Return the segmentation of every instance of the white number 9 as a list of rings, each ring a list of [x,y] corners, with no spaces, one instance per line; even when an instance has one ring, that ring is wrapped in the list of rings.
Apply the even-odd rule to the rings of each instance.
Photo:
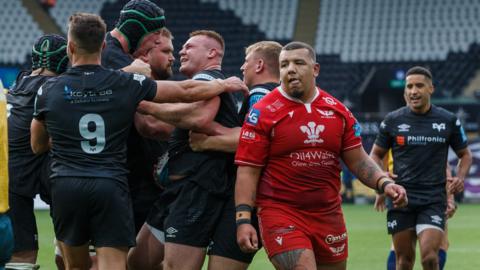
[[[81,142],[81,146],[83,151],[90,154],[96,154],[102,152],[105,146],[106,141],[105,136],[105,124],[103,119],[100,115],[96,114],[85,114],[79,121],[79,131],[81,136],[87,140]]]

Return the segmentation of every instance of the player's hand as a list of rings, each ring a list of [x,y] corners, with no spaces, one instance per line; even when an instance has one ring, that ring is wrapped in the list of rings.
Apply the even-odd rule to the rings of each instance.
[[[151,77],[151,69],[150,64],[146,63],[139,59],[135,59],[130,65],[122,69],[124,70],[124,71],[132,73],[136,73],[144,75],[148,77]]]
[[[383,212],[386,208],[385,199],[386,198],[385,195],[381,194],[376,194],[374,205],[374,209],[379,212]]]
[[[149,115],[153,114],[154,111],[156,106],[156,103],[148,101],[142,101],[138,104],[137,108],[137,112],[144,115]]]
[[[251,224],[242,224],[237,227],[237,242],[241,250],[246,253],[250,253],[254,252],[258,250],[258,238],[256,230]]]
[[[224,84],[225,90],[225,92],[233,92],[240,91],[245,95],[243,96],[248,96],[249,92],[248,88],[247,87],[243,81],[240,78],[233,76],[224,80],[220,80],[220,82]]]
[[[455,198],[449,198],[447,201],[447,208],[445,213],[447,218],[452,218],[455,213],[457,209],[457,205],[454,199]]]
[[[191,149],[196,152],[200,152],[205,150],[205,149],[204,145],[209,136],[205,134],[201,133],[198,133],[190,131],[189,142]]]
[[[464,189],[464,181],[458,177],[447,177],[447,191],[451,194],[455,194],[463,191]]]
[[[395,208],[399,208],[404,207],[408,205],[408,200],[406,190],[402,186],[395,184],[389,184],[385,186],[384,190],[384,194],[390,198],[392,199],[393,204]]]

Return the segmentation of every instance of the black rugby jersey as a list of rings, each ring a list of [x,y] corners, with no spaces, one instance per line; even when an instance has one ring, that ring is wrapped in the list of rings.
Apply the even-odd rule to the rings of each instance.
[[[197,152],[193,152],[189,145],[189,130],[176,128],[171,137],[169,143],[169,173],[179,175],[188,175],[188,180],[196,182],[205,189],[214,194],[230,195],[233,190],[233,186],[236,172],[233,162],[234,154],[214,151]],[[219,95],[221,102],[216,116],[214,120],[222,125],[226,127],[236,127],[241,126],[241,122],[233,95],[229,93],[223,93]],[[219,70],[205,70],[196,74],[192,79],[208,81],[219,78],[224,79],[224,74]]]
[[[249,94],[248,98],[245,98],[240,109],[239,115],[242,120],[245,119],[246,116],[251,107],[274,89],[280,85],[277,83],[267,83],[265,84],[260,84],[252,86],[250,90],[249,89]]]
[[[446,179],[446,167],[449,145],[455,150],[460,150],[467,147],[467,138],[460,122],[453,113],[433,105],[426,114],[417,114],[411,111],[408,106],[399,109],[388,114],[381,124],[375,143],[379,146],[386,149],[392,148],[393,162],[394,166],[393,172],[398,175],[396,182],[406,188],[408,197],[411,202],[421,202],[445,201],[446,195],[445,183]]]
[[[39,188],[41,177],[48,177],[45,170],[45,166],[48,161],[48,152],[37,156],[31,151],[30,136],[30,127],[33,116],[34,107],[34,103],[37,91],[48,79],[53,77],[40,75],[32,76],[28,74],[24,73],[19,75],[13,88],[7,93],[8,123],[9,155],[9,190],[17,194],[30,197],[34,197],[39,192]]]
[[[124,182],[127,171],[125,167],[126,157],[126,139],[130,130],[137,105],[142,100],[152,100],[156,94],[156,83],[142,75],[126,73],[119,71],[109,70],[97,65],[84,65],[70,68],[63,74],[48,81],[38,92],[34,117],[39,120],[44,120],[49,134],[52,140],[52,173],[51,177],[79,177],[112,178]]]
[[[131,64],[134,59],[130,55],[125,53],[122,48],[120,42],[109,33],[106,34],[105,41],[106,45],[102,52],[101,58],[102,66],[113,69],[118,70],[127,66]]]

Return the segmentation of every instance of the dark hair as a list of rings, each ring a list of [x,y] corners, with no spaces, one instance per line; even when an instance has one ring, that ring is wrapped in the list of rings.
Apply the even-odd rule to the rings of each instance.
[[[120,12],[120,16],[118,21],[116,27],[124,36],[127,40],[129,44],[129,52],[132,53],[136,50],[144,37],[148,34],[159,30],[165,26],[165,21],[164,10],[159,7],[154,3],[147,0],[132,0],[125,4]]]
[[[70,16],[69,23],[69,38],[73,39],[74,43],[76,44],[77,48],[87,53],[94,53],[99,52],[104,40],[106,31],[106,26],[103,20],[100,16],[94,14],[84,13],[76,13]]]
[[[433,78],[431,72],[427,68],[420,66],[415,66],[411,68],[407,71],[405,78],[406,77],[410,75],[423,75],[428,78],[428,79],[433,80]]]
[[[307,49],[310,57],[311,57],[314,62],[316,62],[316,54],[314,50],[309,44],[303,42],[295,41],[294,41],[289,43],[282,48],[283,51],[287,51],[301,49]]]
[[[53,34],[48,34],[39,38],[35,43],[32,48],[32,69],[44,68],[58,74],[62,73],[66,70],[68,63],[68,58],[66,50],[67,44],[67,40],[63,37],[59,35]]]

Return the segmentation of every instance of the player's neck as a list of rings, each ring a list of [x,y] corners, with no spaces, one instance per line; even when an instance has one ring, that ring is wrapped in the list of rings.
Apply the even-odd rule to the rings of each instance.
[[[50,70],[43,68],[39,68],[32,71],[31,76],[35,76],[39,75],[46,76],[55,76],[58,74]]]
[[[114,28],[110,33],[112,37],[116,38],[118,40],[122,47],[123,52],[128,53],[129,53],[129,43],[128,41],[122,33],[116,28]]]
[[[89,65],[101,65],[101,58],[100,53],[95,53],[93,54],[73,54],[70,60],[72,65],[72,66]]]
[[[280,80],[278,77],[265,75],[264,77],[263,75],[257,77],[253,79],[250,87],[257,85],[264,84],[272,83],[276,83],[278,84]]]

